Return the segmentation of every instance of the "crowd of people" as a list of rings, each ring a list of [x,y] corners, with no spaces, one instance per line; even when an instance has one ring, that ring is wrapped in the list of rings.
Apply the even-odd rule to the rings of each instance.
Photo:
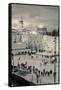
[[[54,70],[49,70],[49,71],[44,68],[42,71],[37,68],[34,66],[29,66],[28,67],[27,62],[23,63],[19,64],[21,65],[18,64],[19,69],[18,67],[19,70],[17,71],[20,71],[20,69],[24,71],[24,70],[29,73],[26,74],[34,74],[36,77],[36,82],[38,83],[40,77],[47,77],[45,76],[50,77],[52,75],[54,78],[56,76],[56,72],[52,71]]]

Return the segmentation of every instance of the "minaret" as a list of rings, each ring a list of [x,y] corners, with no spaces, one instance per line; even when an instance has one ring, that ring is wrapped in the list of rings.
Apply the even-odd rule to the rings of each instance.
[[[21,27],[23,30],[23,23],[24,25],[23,17],[21,15],[21,20],[19,22],[21,23]]]

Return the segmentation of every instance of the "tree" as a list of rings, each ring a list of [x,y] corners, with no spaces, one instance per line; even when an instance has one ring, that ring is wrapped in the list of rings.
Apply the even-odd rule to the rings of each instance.
[[[59,36],[59,30],[54,29],[52,32],[52,36]]]

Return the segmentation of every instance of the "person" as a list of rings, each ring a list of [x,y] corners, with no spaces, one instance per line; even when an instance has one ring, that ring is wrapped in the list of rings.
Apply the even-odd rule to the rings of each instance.
[[[38,84],[38,82],[39,77],[37,73],[36,75],[36,81]]]
[[[50,74],[52,74],[52,70],[50,70]]]
[[[32,66],[28,66],[28,69],[31,74],[32,71]]]
[[[53,74],[54,78],[56,76],[56,72],[54,72]]]
[[[50,73],[48,71],[48,76],[50,76]]]
[[[17,68],[18,66],[18,73],[20,69],[20,65],[19,62]]]
[[[37,84],[39,82],[40,72],[40,70],[39,72],[37,68],[36,79]]]
[[[35,73],[35,66],[33,66],[33,73]]]

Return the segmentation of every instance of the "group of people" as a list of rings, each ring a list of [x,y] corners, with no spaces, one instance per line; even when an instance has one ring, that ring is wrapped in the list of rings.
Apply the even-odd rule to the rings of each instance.
[[[21,62],[21,67],[22,69],[26,69],[30,74],[34,74],[36,77],[36,81],[38,84],[39,78],[43,76],[43,77],[48,76],[48,78],[51,74],[53,77],[56,76],[56,72],[53,72],[53,70],[46,71],[48,70],[44,69],[42,71],[37,68],[34,66],[27,66],[27,62],[24,63],[26,64],[22,63]]]

